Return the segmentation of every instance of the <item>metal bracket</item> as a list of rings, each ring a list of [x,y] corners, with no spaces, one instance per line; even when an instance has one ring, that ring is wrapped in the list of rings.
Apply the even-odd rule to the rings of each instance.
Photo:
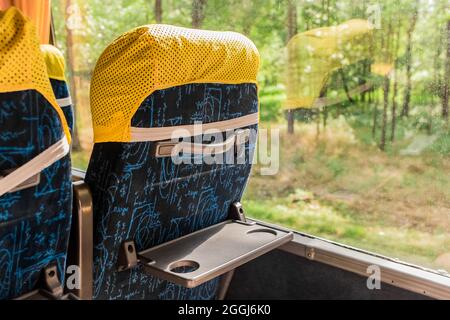
[[[57,266],[50,266],[42,270],[40,286],[41,284],[42,288],[32,291],[17,298],[16,300],[79,300],[76,296],[70,293],[65,295],[63,293],[63,287],[58,277],[57,272]]]
[[[310,260],[314,260],[315,258],[315,249],[310,247],[306,247],[305,252],[306,258]]]
[[[50,266],[43,270],[42,278],[43,282],[43,286],[45,290],[49,291],[55,298],[60,298],[63,294],[63,287],[60,282],[57,275],[57,270],[56,266]]]
[[[234,202],[230,207],[228,216],[229,218],[230,219],[238,221],[247,222],[244,209],[241,203],[239,202]]]
[[[230,207],[229,211],[228,218],[233,220],[240,221],[244,223],[249,224],[246,219],[244,208],[240,202],[234,202]],[[217,296],[217,300],[224,300],[230,284],[234,275],[234,269],[223,275],[220,281],[219,290]],[[244,143],[248,142],[249,138],[249,134],[250,130],[247,129],[243,135],[240,135],[240,137],[244,137]],[[238,157],[240,153],[246,150],[242,148],[240,143],[237,144],[236,153]]]
[[[136,247],[134,241],[132,240],[127,240],[122,243],[119,252],[117,264],[118,266],[118,271],[121,272],[133,268],[139,263],[139,259],[137,257]]]
[[[78,173],[78,179],[75,175],[77,174],[74,170],[72,172],[74,181],[73,184],[73,205],[72,220],[67,259],[67,266],[78,266],[79,270],[79,286],[71,289],[65,288],[66,292],[70,292],[83,300],[91,300],[93,293],[93,229],[93,210],[92,195],[89,187],[81,178],[81,174]]]

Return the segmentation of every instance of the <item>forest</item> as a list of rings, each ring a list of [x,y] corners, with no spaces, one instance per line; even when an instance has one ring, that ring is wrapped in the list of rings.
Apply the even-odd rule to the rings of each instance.
[[[433,269],[450,276],[450,137],[449,114],[450,52],[450,3],[446,0],[116,0],[56,0],[52,6],[57,46],[64,51],[67,63],[67,74],[76,111],[76,127],[73,146],[75,167],[86,169],[92,145],[92,132],[89,103],[89,87],[91,74],[98,58],[107,45],[124,32],[141,25],[159,23],[202,29],[241,32],[256,44],[261,56],[259,85],[261,128],[280,129],[279,173],[271,176],[260,175],[256,164],[243,200],[248,215],[258,219],[269,221],[309,234]],[[306,60],[297,53],[310,47],[308,34],[332,33],[356,19],[367,22],[370,28],[347,41],[354,43],[337,49],[336,56],[325,56],[325,48],[315,56],[310,54]],[[311,103],[287,103],[290,94],[303,90],[313,82],[303,75],[312,68],[331,64],[330,59],[336,60],[332,68],[314,78],[320,85]],[[299,88],[292,90],[292,73]],[[331,37],[327,45],[340,42]],[[371,44],[362,48],[369,38]],[[298,56],[293,58],[294,49]]]

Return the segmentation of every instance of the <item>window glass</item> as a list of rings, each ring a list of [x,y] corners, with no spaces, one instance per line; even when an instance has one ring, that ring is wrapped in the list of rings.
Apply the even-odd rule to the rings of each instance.
[[[92,147],[92,131],[89,103],[90,77],[97,60],[107,45],[124,32],[138,26],[156,22],[204,29],[237,31],[249,37],[259,49],[262,64],[259,76],[261,133],[257,159],[243,201],[247,214],[252,217],[282,225],[296,230],[434,269],[450,272],[450,140],[449,117],[450,32],[450,8],[447,0],[352,1],[348,0],[124,0],[113,1],[93,0],[53,1],[53,13],[58,47],[65,51],[71,89],[76,105],[76,131],[73,156],[74,166],[86,169]]]

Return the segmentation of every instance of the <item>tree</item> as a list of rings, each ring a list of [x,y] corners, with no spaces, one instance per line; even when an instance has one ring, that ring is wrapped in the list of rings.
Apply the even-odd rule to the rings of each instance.
[[[288,31],[286,44],[293,37],[297,34],[298,30],[297,19],[297,12],[296,1],[294,0],[287,0],[287,29]],[[294,109],[289,109],[291,110],[287,110],[288,131],[289,135],[294,133],[294,126],[295,118]]]
[[[444,82],[443,89],[442,110],[442,116],[447,122],[448,124],[449,118],[449,103],[450,87],[449,89],[450,81],[450,20],[448,21],[447,22],[447,47],[445,69]]]
[[[162,0],[155,0],[154,13],[156,23],[158,23],[158,24],[162,23]]]
[[[69,84],[70,88],[73,107],[73,111],[75,114],[78,107],[77,102],[77,85],[76,80],[74,74],[75,60],[74,46],[72,29],[66,23],[66,34],[67,62],[69,69]],[[75,120],[72,135],[72,149],[75,151],[81,151],[81,146],[78,133],[77,123]],[[65,9],[66,20],[68,20],[72,4],[72,0],[66,0],[66,4]]]
[[[378,120],[378,98],[377,100],[374,104],[373,102],[373,107],[372,124],[372,137],[374,140],[376,136],[376,132]]]
[[[398,56],[400,44],[401,25],[401,21],[402,20],[398,19],[397,29],[394,41],[395,41],[394,56],[394,66],[393,75],[394,79],[392,100],[391,131],[390,140],[392,143],[395,139],[396,128],[397,112],[397,105],[398,83]]]
[[[381,135],[380,148],[383,152],[385,150],[386,140],[387,121],[388,115],[387,113],[389,104],[389,100],[390,82],[389,75],[386,75],[384,79],[383,98],[384,96],[383,103],[383,111],[382,126]]]
[[[402,110],[401,115],[406,117],[409,116],[411,95],[412,83],[411,85],[412,69],[412,38],[415,27],[417,22],[418,14],[418,5],[419,1],[416,2],[413,14],[411,18],[411,21],[407,31],[407,44],[405,57],[406,61],[406,85],[404,97],[404,101]]]
[[[384,78],[383,95],[383,112],[381,133],[380,148],[383,152],[385,150],[386,140],[387,127],[388,117],[389,97],[390,87],[390,79],[391,73],[387,73]],[[391,63],[393,59],[391,47],[392,41],[391,42],[393,29],[392,20],[392,15],[389,20],[387,31],[388,34],[386,40],[386,44],[382,48],[384,51],[384,61]]]
[[[205,9],[207,1],[208,0],[193,0],[192,5],[192,27],[195,28],[199,29],[202,27],[205,16]]]

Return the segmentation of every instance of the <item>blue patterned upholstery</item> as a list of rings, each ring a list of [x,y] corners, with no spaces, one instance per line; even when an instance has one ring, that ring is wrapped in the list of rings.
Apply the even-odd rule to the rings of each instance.
[[[70,97],[70,94],[68,86],[66,82],[64,81],[50,78],[50,82],[54,93],[56,98],[56,99],[60,99]],[[67,106],[61,107],[65,116],[68,125],[71,133],[73,132],[74,124],[74,112],[73,107],[74,106],[71,105]]]
[[[216,295],[219,282],[218,277],[191,290],[147,275],[139,268],[119,273],[116,265],[119,248],[122,242],[133,238],[139,251],[168,241],[220,222],[226,220],[230,205],[241,199],[251,168],[250,154],[256,145],[246,143],[246,164],[174,164],[170,158],[156,158],[151,156],[153,142],[115,143],[110,142],[95,144],[85,181],[90,185],[93,194],[95,231],[94,238],[94,299],[213,299]],[[223,84],[189,84],[154,92],[141,105],[131,121],[134,127],[162,127],[193,124],[196,120],[206,123],[226,120],[257,112],[258,108],[257,91],[256,84],[227,85]]]
[[[0,299],[13,298],[35,289],[42,269],[51,265],[56,265],[60,279],[64,279],[64,274],[71,217],[72,199],[71,171],[70,156],[68,155],[44,170],[40,176],[40,182],[37,186],[5,194],[0,197]],[[17,168],[27,162],[63,137],[63,132],[60,119],[56,111],[41,94],[33,90],[5,93],[0,93],[0,172]]]

